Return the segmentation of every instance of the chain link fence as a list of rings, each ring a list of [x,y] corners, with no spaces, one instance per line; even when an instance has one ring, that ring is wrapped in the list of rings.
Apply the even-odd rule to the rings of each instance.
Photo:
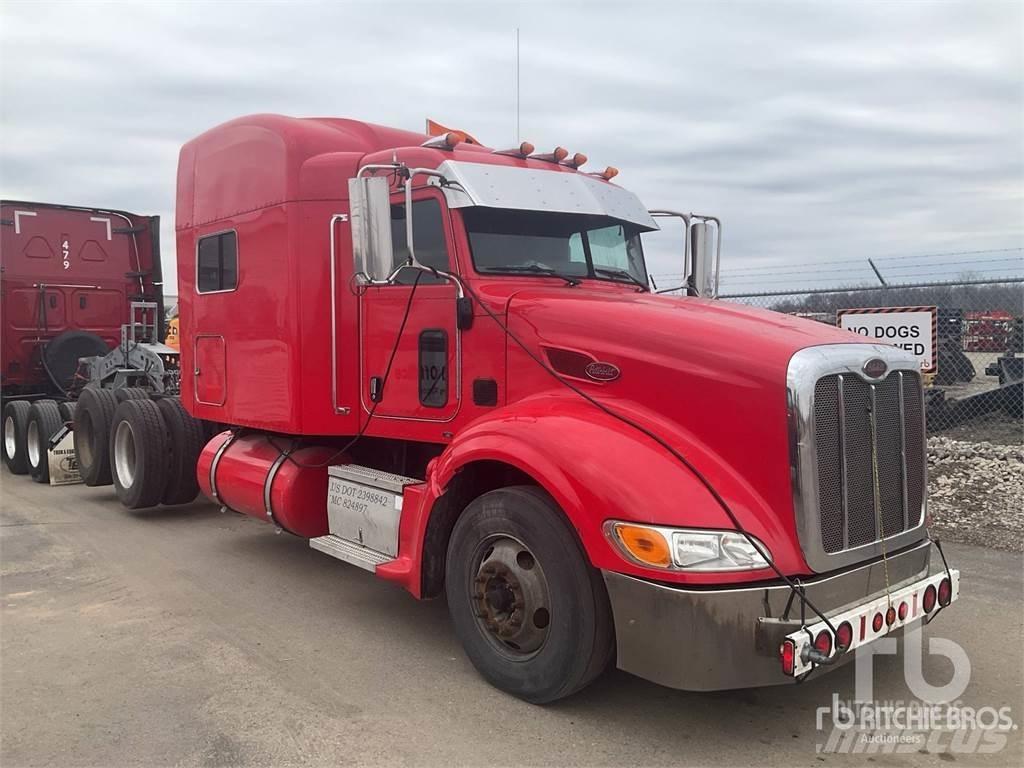
[[[924,375],[928,441],[928,511],[932,534],[957,541],[1019,551],[1024,547],[1024,419],[1022,415],[1022,379],[1024,372],[1024,342],[1021,325],[1024,312],[1024,258],[1013,256],[1013,276],[1005,274],[1004,252],[1021,253],[1021,249],[978,253],[1000,266],[974,265],[973,276],[941,281],[925,268],[934,266],[935,258],[924,265],[893,258],[888,265],[867,259],[870,274],[864,274],[863,262],[818,270],[814,268],[759,267],[723,273],[724,288],[721,299],[791,314],[835,326],[843,310],[935,307],[936,373]],[[731,285],[764,287],[762,291],[730,289]],[[678,275],[663,276],[663,284],[678,283]],[[841,284],[845,279],[847,287],[818,288],[823,283]],[[888,283],[865,287],[865,281]],[[861,269],[861,275],[850,274],[853,268]]]
[[[963,280],[955,282],[929,282],[870,287],[818,289],[795,292],[776,291],[742,294],[722,294],[722,299],[774,310],[836,326],[841,310],[910,307],[937,307],[936,372],[925,375],[928,435],[944,435],[959,440],[1016,444],[1022,441],[1022,379],[1024,372],[1024,339],[1021,334],[1024,311],[1024,277],[993,280]]]

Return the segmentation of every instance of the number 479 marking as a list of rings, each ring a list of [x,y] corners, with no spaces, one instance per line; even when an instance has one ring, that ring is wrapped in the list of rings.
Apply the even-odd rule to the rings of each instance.
[[[63,239],[61,245],[62,249],[63,267],[66,271],[70,266],[70,248],[68,239]]]

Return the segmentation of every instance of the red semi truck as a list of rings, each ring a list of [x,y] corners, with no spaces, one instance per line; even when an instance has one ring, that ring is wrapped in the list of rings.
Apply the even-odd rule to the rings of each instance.
[[[929,621],[958,597],[959,574],[933,553],[926,526],[926,462],[921,380],[917,360],[892,346],[869,344],[822,324],[715,300],[720,231],[714,218],[646,209],[634,195],[611,182],[615,169],[585,173],[585,156],[521,146],[493,151],[455,131],[430,136],[349,120],[256,115],[220,125],[183,146],[178,169],[177,216],[182,412],[160,400],[128,399],[109,414],[94,403],[75,414],[93,413],[92,431],[109,436],[109,455],[83,459],[102,464],[129,507],[157,503],[191,471],[204,492],[219,504],[308,539],[312,547],[399,585],[420,599],[446,595],[455,630],[477,670],[495,686],[532,702],[550,702],[583,688],[611,663],[649,680],[681,689],[710,690],[792,682],[851,659],[855,649],[915,622]],[[684,297],[653,294],[644,261],[643,237],[663,216],[679,216],[685,235],[679,250],[689,277]],[[225,428],[204,442],[203,423]]]

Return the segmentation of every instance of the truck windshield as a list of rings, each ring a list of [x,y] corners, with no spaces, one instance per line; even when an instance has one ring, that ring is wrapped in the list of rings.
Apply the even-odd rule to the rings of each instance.
[[[478,272],[492,274],[548,274],[577,278],[589,278],[629,283],[649,288],[638,228],[606,217],[543,212],[469,207],[462,209],[474,265]]]

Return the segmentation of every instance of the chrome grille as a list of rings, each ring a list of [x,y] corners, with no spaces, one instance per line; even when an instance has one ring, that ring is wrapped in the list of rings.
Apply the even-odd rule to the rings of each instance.
[[[813,416],[821,545],[825,553],[832,554],[894,536],[919,524],[923,498],[923,432],[920,376],[912,371],[896,370],[880,381],[869,382],[856,373],[839,373],[820,377],[815,384]]]

